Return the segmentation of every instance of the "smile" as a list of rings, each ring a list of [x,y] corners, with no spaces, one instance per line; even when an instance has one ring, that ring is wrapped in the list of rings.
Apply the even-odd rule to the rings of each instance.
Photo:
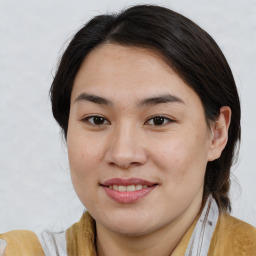
[[[104,190],[109,198],[119,203],[126,204],[130,203],[134,203],[141,199],[145,197],[159,185],[159,184],[154,183],[143,179],[137,178],[124,179],[118,178],[115,178],[108,180],[102,184],[100,184],[101,186]]]
[[[143,189],[141,188],[146,188],[149,186],[140,184],[138,185],[131,185],[127,186],[117,185],[111,185],[110,184],[109,189],[113,189],[113,190],[122,192],[131,191],[135,191]]]

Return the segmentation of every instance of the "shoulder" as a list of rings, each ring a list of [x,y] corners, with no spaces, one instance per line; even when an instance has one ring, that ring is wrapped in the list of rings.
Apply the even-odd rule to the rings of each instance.
[[[96,231],[95,228],[95,221],[87,211],[86,213],[84,213],[79,222],[78,222],[74,224],[66,231],[67,245],[68,255],[96,255],[95,238]]]
[[[36,234],[31,231],[25,230],[14,230],[16,231],[12,231],[2,234],[0,234],[0,242],[1,240],[0,247],[0,256],[5,255],[5,256],[12,255],[24,255],[29,256],[36,255],[40,256],[45,254],[44,253]]]
[[[252,245],[256,246],[256,228],[249,224],[230,215],[225,213],[221,214],[218,221],[217,227],[217,229],[219,225],[219,232],[224,233],[225,233],[225,236],[232,238],[233,244],[237,242],[247,242],[245,241],[251,242]]]
[[[226,213],[221,213],[218,220],[216,228],[211,241],[211,245],[209,251],[209,256],[222,255],[241,255],[239,256],[245,255],[247,256],[252,255],[256,255],[256,229],[251,225],[234,217],[233,217]]]

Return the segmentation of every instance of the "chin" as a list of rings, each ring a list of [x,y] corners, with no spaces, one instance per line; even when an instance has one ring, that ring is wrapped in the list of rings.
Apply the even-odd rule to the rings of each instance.
[[[129,236],[133,237],[136,236],[140,236],[145,235],[152,232],[150,225],[136,222],[137,223],[122,223],[122,225],[115,225],[108,228],[112,230],[111,231],[120,235]]]
[[[99,220],[103,226],[112,232],[113,232],[120,235],[129,236],[140,236],[145,235],[151,233],[160,228],[161,228],[161,223],[159,223],[159,217],[156,217],[143,214],[138,212],[134,213],[128,211],[127,213],[122,213],[118,212],[114,214],[111,214],[111,216],[107,216],[106,215],[104,219]]]

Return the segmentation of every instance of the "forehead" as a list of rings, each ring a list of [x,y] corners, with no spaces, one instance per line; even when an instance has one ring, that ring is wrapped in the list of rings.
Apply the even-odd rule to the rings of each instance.
[[[91,94],[99,94],[111,99],[112,101],[119,100],[132,99],[136,100],[150,97],[157,94],[171,94],[183,99],[184,102],[188,101],[194,98],[200,100],[196,93],[192,90],[162,58],[160,54],[153,50],[136,47],[123,46],[116,44],[104,44],[93,50],[86,56],[76,76],[73,88],[71,101],[75,99],[80,93],[85,92]]]

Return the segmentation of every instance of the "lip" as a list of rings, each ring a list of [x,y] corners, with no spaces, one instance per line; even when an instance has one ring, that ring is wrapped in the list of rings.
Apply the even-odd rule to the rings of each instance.
[[[121,185],[125,186],[134,185],[143,185],[152,186],[156,184],[156,183],[151,182],[140,178],[131,178],[127,179],[117,178],[113,178],[108,180],[101,184],[104,186],[117,185]]]
[[[102,184],[100,184],[102,188],[103,188],[107,195],[109,197],[113,200],[119,203],[124,204],[134,203],[148,195],[148,194],[156,188],[158,184],[142,179],[138,178],[123,179],[119,178],[114,178],[106,181]],[[149,186],[147,188],[143,188],[139,190],[133,191],[128,191],[122,192],[114,190],[109,188],[110,185],[117,185],[121,186],[121,185],[125,186],[134,185],[145,185]]]

